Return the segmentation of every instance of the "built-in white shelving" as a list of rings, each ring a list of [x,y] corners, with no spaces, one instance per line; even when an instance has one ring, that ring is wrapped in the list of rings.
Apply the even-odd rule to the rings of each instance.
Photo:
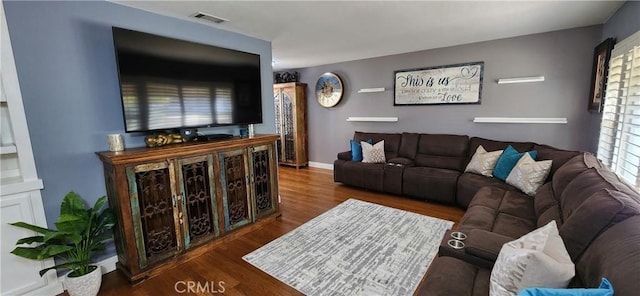
[[[383,88],[363,88],[359,90],[358,89],[358,93],[369,93],[384,92],[386,89],[382,87]]]
[[[538,117],[475,117],[473,120],[474,123],[508,123],[531,124],[568,124],[567,118]]]
[[[2,1],[0,1],[0,155],[3,159],[0,163],[0,249],[4,250],[0,256],[0,270],[9,272],[2,273],[2,284],[0,288],[0,295],[57,295],[63,292],[62,284],[57,280],[56,272],[49,272],[41,277],[37,271],[56,265],[53,259],[37,260],[28,260],[14,255],[8,252],[14,247],[17,240],[24,237],[32,236],[35,232],[16,228],[8,223],[21,221],[43,227],[47,226],[46,218],[40,190],[43,189],[43,181],[38,177],[32,150],[12,48]]]
[[[4,144],[0,146],[0,155],[12,154],[17,153],[17,149],[15,145],[10,145]]]
[[[522,83],[541,82],[545,81],[545,77],[543,76],[531,76],[533,77],[528,77],[508,78],[502,78],[497,80],[498,85],[499,84],[503,84]]]
[[[396,122],[399,120],[398,117],[348,117],[347,120],[349,122]]]

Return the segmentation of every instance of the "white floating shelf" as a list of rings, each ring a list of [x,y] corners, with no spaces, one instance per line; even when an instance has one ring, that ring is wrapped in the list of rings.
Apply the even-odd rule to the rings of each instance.
[[[473,120],[474,123],[506,123],[541,124],[568,124],[567,118],[545,118],[523,117],[475,117]]]
[[[534,77],[529,77],[509,78],[502,78],[497,80],[497,83],[500,84],[522,83],[539,82],[545,81],[545,76],[532,76]]]
[[[367,93],[384,92],[385,90],[385,88],[364,88],[359,90],[358,89],[358,93]]]
[[[396,122],[398,121],[398,117],[349,117],[348,116],[347,121],[352,122]]]

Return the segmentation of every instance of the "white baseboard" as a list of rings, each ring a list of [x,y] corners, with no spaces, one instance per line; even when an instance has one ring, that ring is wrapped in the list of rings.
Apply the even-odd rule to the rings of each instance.
[[[311,161],[308,163],[309,167],[319,168],[324,169],[333,170],[333,164],[329,164],[317,162],[311,162]]]
[[[103,274],[109,273],[110,272],[116,270],[116,263],[118,262],[118,258],[116,254],[113,256],[105,259],[97,263],[97,265],[101,267],[102,273]]]

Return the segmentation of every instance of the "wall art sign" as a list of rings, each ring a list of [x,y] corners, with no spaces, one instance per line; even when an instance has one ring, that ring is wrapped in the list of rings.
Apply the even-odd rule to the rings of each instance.
[[[588,111],[593,112],[601,112],[604,105],[605,88],[609,63],[611,52],[616,41],[612,38],[608,38],[597,46],[594,51],[592,74],[592,80],[590,88],[590,94],[588,107]]]
[[[484,62],[474,62],[470,63],[448,65],[426,68],[395,71],[394,96],[394,106],[409,105],[450,104],[480,104]]]

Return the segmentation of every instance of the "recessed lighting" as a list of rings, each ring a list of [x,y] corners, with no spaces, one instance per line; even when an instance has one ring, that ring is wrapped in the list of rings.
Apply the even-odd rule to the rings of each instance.
[[[207,13],[202,12],[198,12],[191,16],[193,17],[206,20],[214,23],[219,24],[224,22],[228,22],[229,20],[224,18],[212,15]]]

